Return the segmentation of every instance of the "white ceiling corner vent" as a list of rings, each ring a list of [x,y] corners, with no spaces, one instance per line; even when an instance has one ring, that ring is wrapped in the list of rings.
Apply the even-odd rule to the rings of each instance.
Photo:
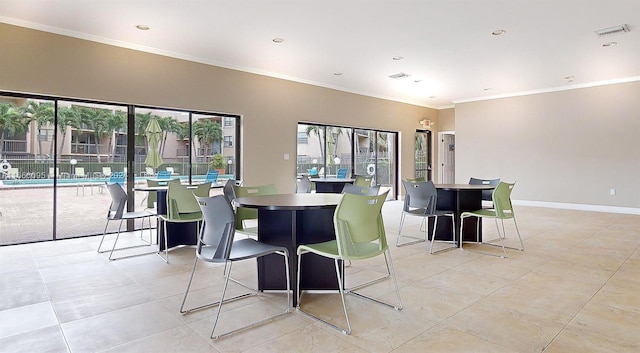
[[[627,24],[623,24],[621,25],[615,26],[597,30],[594,32],[599,36],[605,36],[622,33],[627,32],[631,31],[630,30]]]
[[[402,72],[395,74],[389,76],[390,78],[395,79],[402,79],[410,77],[410,75]]]

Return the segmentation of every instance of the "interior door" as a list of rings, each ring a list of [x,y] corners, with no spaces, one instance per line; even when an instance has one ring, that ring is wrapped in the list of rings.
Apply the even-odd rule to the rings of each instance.
[[[415,174],[414,178],[423,177],[427,180],[432,180],[432,142],[431,131],[427,130],[417,130],[415,136]]]
[[[441,166],[440,171],[440,183],[446,184],[449,183],[455,183],[455,134],[441,134],[440,145]]]

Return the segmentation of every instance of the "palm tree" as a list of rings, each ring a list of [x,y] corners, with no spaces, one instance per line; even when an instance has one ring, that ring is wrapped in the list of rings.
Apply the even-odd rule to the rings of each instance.
[[[205,146],[204,151],[204,155],[207,156],[213,153],[213,149],[212,147],[217,141],[218,145],[222,139],[222,129],[219,123],[211,119],[201,119],[193,123],[193,134],[198,138],[199,142]]]
[[[114,132],[118,132],[126,129],[127,125],[127,113],[121,110],[117,110],[105,116],[106,123],[105,128],[105,132],[109,137],[107,155],[109,161],[113,162],[114,152],[113,142],[114,136]]]
[[[94,141],[96,149],[97,162],[101,164],[100,145],[100,141],[105,134],[107,130],[107,121],[108,115],[111,115],[111,112],[107,110],[85,107],[83,107],[81,111],[81,121],[85,124],[90,128],[94,130],[95,137],[95,141]]]
[[[62,155],[63,150],[67,132],[67,125],[78,130],[81,126],[81,115],[79,109],[75,106],[67,107],[63,106],[58,108],[58,125],[61,132],[61,137],[60,150],[59,154]],[[51,148],[50,155],[53,155],[53,149],[54,145],[52,143]]]
[[[164,152],[167,138],[169,133],[178,133],[178,131],[183,129],[182,125],[173,117],[162,117],[158,119],[158,121],[163,133],[160,146],[160,152],[161,156],[164,156]]]
[[[324,152],[324,141],[323,134],[324,128],[319,126],[309,125],[306,129],[306,133],[309,138],[313,132],[318,138],[318,142],[319,144],[322,161],[325,161]]]
[[[0,158],[2,158],[5,139],[19,133],[23,133],[27,131],[28,128],[29,118],[20,112],[13,103],[0,103]]]
[[[41,159],[42,155],[42,130],[46,125],[50,125],[54,123],[55,115],[54,105],[53,102],[41,102],[29,100],[26,106],[21,109],[22,113],[27,116],[33,121],[36,121],[38,132],[38,155]]]

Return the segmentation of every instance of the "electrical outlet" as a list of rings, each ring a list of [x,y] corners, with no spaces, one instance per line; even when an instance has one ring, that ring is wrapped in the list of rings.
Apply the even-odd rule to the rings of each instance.
[[[613,196],[616,194],[616,190],[612,188],[611,190],[610,188],[610,195]]]

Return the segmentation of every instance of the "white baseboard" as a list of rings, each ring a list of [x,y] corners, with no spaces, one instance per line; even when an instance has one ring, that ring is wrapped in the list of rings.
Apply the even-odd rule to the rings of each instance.
[[[594,205],[582,204],[562,203],[538,201],[516,200],[512,200],[512,204],[516,205],[538,207],[564,209],[588,211],[601,212],[614,213],[627,214],[640,215],[640,208],[622,207],[612,206]]]

